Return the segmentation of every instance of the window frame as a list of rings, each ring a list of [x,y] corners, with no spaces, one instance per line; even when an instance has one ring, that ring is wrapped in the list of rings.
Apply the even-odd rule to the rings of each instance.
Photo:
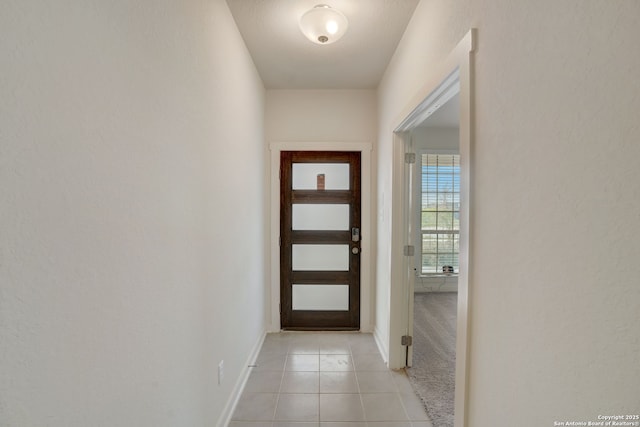
[[[416,153],[416,171],[414,183],[415,192],[414,193],[416,202],[415,206],[416,223],[415,244],[416,249],[415,264],[416,277],[457,277],[459,273],[459,257],[453,273],[445,273],[441,271],[431,272],[423,272],[422,265],[423,253],[423,236],[425,233],[422,229],[422,197],[423,193],[422,184],[422,168],[423,164],[422,159],[423,155],[458,155],[458,166],[460,154],[459,150],[453,149],[433,149],[426,147],[421,147],[415,151]],[[460,227],[458,223],[458,228],[453,230],[454,234],[460,235]],[[460,251],[458,246],[458,251],[454,253],[459,256]],[[444,234],[435,232],[425,234]],[[459,204],[457,212],[459,213]]]

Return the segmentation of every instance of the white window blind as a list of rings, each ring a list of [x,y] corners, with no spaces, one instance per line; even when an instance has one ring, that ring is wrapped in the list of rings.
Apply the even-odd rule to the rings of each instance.
[[[421,155],[421,274],[457,274],[459,270],[459,220],[460,198],[460,170],[459,155],[451,154],[432,154],[426,153]]]

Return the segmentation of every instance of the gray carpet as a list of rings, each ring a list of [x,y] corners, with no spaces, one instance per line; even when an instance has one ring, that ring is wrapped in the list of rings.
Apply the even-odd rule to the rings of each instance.
[[[415,293],[413,348],[413,366],[407,370],[410,381],[419,396],[423,402],[434,427],[452,427],[454,419],[455,353],[457,305],[457,293]]]

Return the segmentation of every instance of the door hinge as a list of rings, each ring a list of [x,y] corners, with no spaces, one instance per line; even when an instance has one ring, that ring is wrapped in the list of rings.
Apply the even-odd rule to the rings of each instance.
[[[401,345],[406,346],[411,346],[412,344],[412,336],[411,336],[406,335],[401,337]]]
[[[405,245],[404,248],[404,256],[414,256],[415,252],[415,247],[412,245]]]
[[[416,161],[416,153],[405,153],[405,163],[410,164],[414,164]]]

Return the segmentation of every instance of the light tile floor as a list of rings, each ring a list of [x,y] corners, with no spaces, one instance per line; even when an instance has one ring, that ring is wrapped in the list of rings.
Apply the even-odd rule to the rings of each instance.
[[[316,332],[285,332],[267,335],[257,360],[230,423],[229,427],[432,427],[421,402],[414,392],[404,371],[390,371],[384,363],[371,334]]]

